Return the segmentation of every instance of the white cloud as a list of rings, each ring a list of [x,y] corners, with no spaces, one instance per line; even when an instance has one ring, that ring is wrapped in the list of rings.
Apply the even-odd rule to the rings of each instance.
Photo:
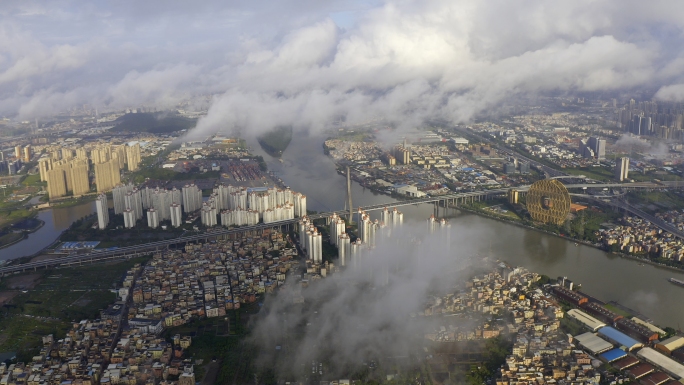
[[[182,2],[167,4],[152,1],[143,5],[131,1],[83,6],[67,0],[53,4],[37,2],[11,2],[0,9],[0,114],[30,118],[87,102],[107,109],[143,104],[167,107],[192,95],[216,94],[209,115],[198,124],[201,132],[233,127],[254,133],[282,123],[315,130],[340,116],[355,122],[381,116],[408,126],[431,116],[464,121],[512,96],[550,91],[603,91],[663,87],[656,97],[672,100],[684,100],[679,84],[684,83],[682,50],[684,21],[674,15],[684,13],[683,5],[662,1],[649,2],[587,1],[552,3],[540,0],[452,1],[447,0],[366,2],[317,2],[306,0],[281,2],[269,8],[259,1],[245,5],[210,2],[190,7]],[[340,12],[355,19],[340,29],[333,20]]]

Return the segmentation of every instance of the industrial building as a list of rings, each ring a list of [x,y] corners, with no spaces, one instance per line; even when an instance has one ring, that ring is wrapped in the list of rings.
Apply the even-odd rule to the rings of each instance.
[[[628,355],[623,358],[616,361],[612,362],[612,366],[616,368],[621,371],[625,370],[636,365],[640,363],[640,361],[634,357]]]
[[[575,305],[576,306],[580,306],[588,303],[588,298],[574,291],[565,288],[561,286],[552,286],[551,290],[556,296],[565,301]]]
[[[399,184],[393,186],[394,192],[399,195],[417,198],[425,197],[426,195],[425,193],[419,190],[416,186],[405,184]]]
[[[651,342],[659,339],[659,334],[639,324],[627,318],[623,318],[616,321],[615,324],[616,328],[630,336],[645,343]]]
[[[635,379],[639,379],[644,377],[656,371],[653,365],[646,363],[640,363],[630,368],[626,371],[629,376]]]
[[[627,356],[627,354],[624,350],[617,348],[615,348],[604,353],[600,354],[600,358],[604,361],[608,363],[611,363]]]
[[[684,337],[680,336],[674,336],[669,338],[654,345],[655,349],[667,355],[671,355],[674,350],[684,347]]]
[[[637,356],[645,361],[657,366],[662,370],[678,380],[684,378],[684,365],[681,364],[651,348],[646,347],[637,352]]]
[[[593,317],[582,311],[577,309],[571,309],[565,314],[581,323],[594,332],[607,325],[606,324]]]
[[[598,331],[598,335],[615,344],[620,346],[624,346],[628,351],[630,351],[643,347],[643,344],[629,336],[625,334],[610,326],[607,326],[602,328]]]
[[[594,355],[596,355],[607,351],[613,349],[614,345],[590,332],[588,332],[574,337],[575,342],[576,341],[589,352]]]
[[[624,317],[621,315],[619,315],[611,311],[596,303],[588,303],[583,306],[584,310],[590,314],[607,323],[607,324],[611,324]]]
[[[636,317],[632,317],[631,320],[638,324],[643,326],[654,332],[659,334],[660,335],[666,335],[667,333],[662,329],[648,322],[642,320]]]
[[[662,385],[672,381],[672,385],[679,385],[679,382],[673,381],[671,377],[666,374],[662,372],[654,372],[645,377],[640,380],[640,383],[644,385]]]

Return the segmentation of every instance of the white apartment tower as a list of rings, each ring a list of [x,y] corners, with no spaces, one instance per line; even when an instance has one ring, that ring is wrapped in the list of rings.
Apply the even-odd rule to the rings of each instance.
[[[183,204],[184,212],[188,213],[196,211],[202,208],[202,191],[194,184],[189,185],[185,185],[182,189]]]
[[[125,185],[119,185],[113,188],[112,193],[113,197],[114,209],[114,213],[117,215],[122,214],[127,207],[126,206],[125,195],[134,190],[134,186],[130,184]]]
[[[103,231],[107,226],[109,222],[109,218],[108,205],[107,198],[105,194],[99,194],[95,202],[96,204],[96,209],[98,221],[98,228]]]
[[[127,193],[124,198],[125,200],[125,208],[133,210],[135,215],[135,219],[138,220],[142,219],[143,215],[142,201],[140,191],[134,188],[133,190]]]
[[[172,203],[170,207],[170,217],[172,226],[177,228],[178,227],[182,225],[182,212],[180,204],[174,203]]]
[[[158,211],[153,208],[149,208],[147,212],[147,219],[148,227],[152,228],[156,228],[159,227],[159,218]]]
[[[350,258],[351,250],[351,245],[349,235],[345,233],[339,235],[337,243],[338,247],[339,262],[341,266],[346,266],[347,259]]]
[[[620,157],[622,158],[617,159],[615,168],[614,173],[615,171],[615,178],[619,181],[623,181],[627,179],[628,179],[629,167],[629,158],[625,157]]]
[[[136,224],[135,211],[129,208],[128,208],[123,211],[124,222],[124,226],[127,228],[131,228],[135,227]]]

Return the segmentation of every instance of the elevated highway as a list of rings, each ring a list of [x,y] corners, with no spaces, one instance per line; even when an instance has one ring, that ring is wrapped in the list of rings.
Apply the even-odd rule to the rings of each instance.
[[[163,250],[171,246],[188,243],[213,240],[223,236],[286,226],[296,223],[299,219],[290,219],[271,223],[227,229],[223,228],[215,229],[201,233],[172,239],[112,249],[96,250],[88,253],[73,255],[16,265],[12,265],[0,267],[0,276],[30,270],[71,265],[116,259],[126,259]],[[365,211],[373,211],[397,207],[429,203],[453,206],[468,202],[496,197],[506,196],[510,188],[500,188],[496,189],[458,193],[365,206],[359,208]],[[613,183],[604,184],[590,183],[565,185],[569,189],[602,188],[644,189],[667,188],[671,186],[665,182],[660,183],[641,182],[621,184]],[[308,217],[314,220],[327,218],[335,214],[342,216],[348,214],[348,210],[338,210],[329,212],[313,214]],[[622,208],[650,221],[653,221],[653,217],[632,207],[622,206]],[[524,193],[530,186],[522,186],[514,188]]]

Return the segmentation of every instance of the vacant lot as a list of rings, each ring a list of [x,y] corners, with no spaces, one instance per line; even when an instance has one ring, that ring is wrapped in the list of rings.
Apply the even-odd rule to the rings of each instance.
[[[62,338],[73,321],[79,321],[86,318],[98,318],[100,310],[115,301],[116,295],[111,291],[121,280],[126,271],[137,263],[146,262],[146,257],[115,263],[90,265],[82,267],[53,269],[35,273],[15,276],[3,280],[0,285],[4,291],[0,292],[0,302],[4,297],[8,300],[0,309],[0,351],[18,351],[18,358],[29,359],[41,345],[41,337],[48,334],[54,334],[56,338]],[[20,287],[27,292],[9,289],[13,287]]]

